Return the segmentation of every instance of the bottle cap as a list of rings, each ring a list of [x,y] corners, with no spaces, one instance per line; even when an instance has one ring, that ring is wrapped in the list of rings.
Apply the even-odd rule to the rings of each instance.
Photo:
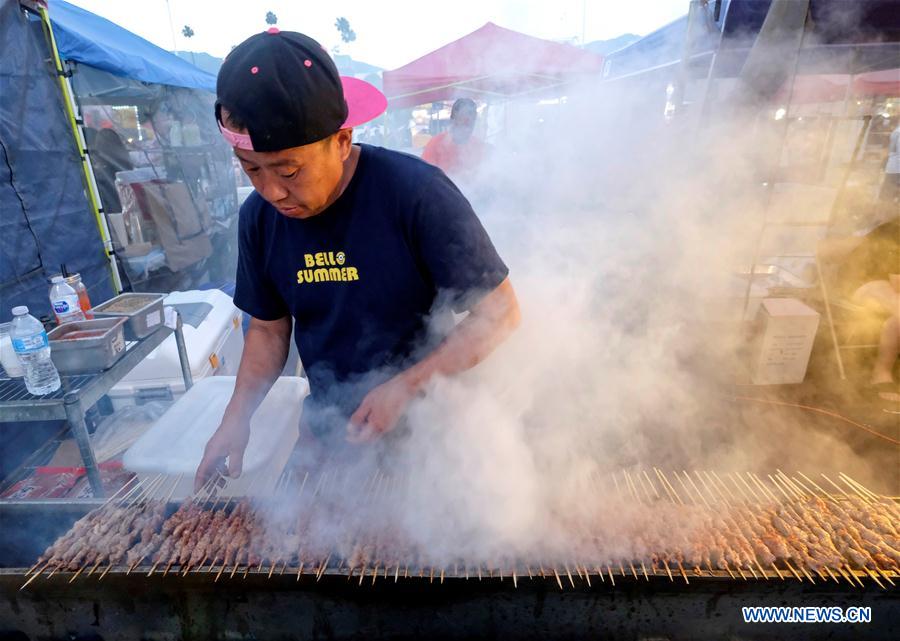
[[[19,316],[23,315],[28,314],[29,310],[27,306],[17,306],[12,309],[12,314],[15,316]]]
[[[55,284],[64,282],[64,280],[62,276],[58,275],[57,276],[53,276],[51,280],[51,283]]]

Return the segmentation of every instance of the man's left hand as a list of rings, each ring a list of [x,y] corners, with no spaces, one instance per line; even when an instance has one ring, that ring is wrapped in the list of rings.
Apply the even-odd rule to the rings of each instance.
[[[352,443],[361,443],[371,441],[392,430],[406,410],[409,404],[416,395],[416,389],[404,375],[400,374],[371,390],[365,397],[359,407],[350,418],[347,430],[347,440]]]

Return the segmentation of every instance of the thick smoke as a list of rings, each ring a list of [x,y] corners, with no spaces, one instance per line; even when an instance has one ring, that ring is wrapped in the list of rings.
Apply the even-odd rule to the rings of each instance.
[[[506,262],[522,308],[522,327],[485,362],[461,376],[436,381],[409,409],[407,434],[329,481],[312,502],[326,503],[332,515],[311,528],[322,541],[341,540],[348,556],[358,540],[389,535],[427,553],[429,562],[449,565],[460,559],[491,562],[506,558],[562,560],[586,529],[596,533],[600,548],[613,557],[635,543],[629,537],[647,527],[674,527],[671,521],[649,523],[640,503],[665,490],[652,470],[787,471],[844,471],[878,487],[878,476],[841,440],[845,433],[815,429],[808,413],[733,400],[735,383],[746,379],[746,323],[742,323],[744,283],[735,273],[749,266],[760,229],[765,186],[758,160],[775,136],[770,113],[718,113],[706,126],[690,112],[667,123],[662,117],[664,86],[659,82],[658,95],[644,84],[569,86],[565,101],[553,106],[509,104],[508,127],[493,141],[494,153],[472,180],[461,183]],[[695,489],[672,481],[674,491],[689,504]],[[680,527],[690,529],[690,508],[682,509]],[[760,396],[752,386],[745,386],[744,396]]]

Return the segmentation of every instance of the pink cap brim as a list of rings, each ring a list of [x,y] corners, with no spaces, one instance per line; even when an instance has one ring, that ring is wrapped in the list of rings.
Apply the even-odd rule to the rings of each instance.
[[[348,107],[348,116],[341,128],[351,128],[372,120],[385,112],[387,105],[387,100],[384,94],[373,85],[357,78],[341,76],[345,100]],[[229,130],[219,123],[219,129],[228,144],[234,148],[253,151],[253,145],[249,134],[243,134]]]
[[[385,112],[387,105],[386,96],[372,84],[353,77],[341,76],[345,100],[348,106],[348,116],[342,128],[355,127],[372,120]]]

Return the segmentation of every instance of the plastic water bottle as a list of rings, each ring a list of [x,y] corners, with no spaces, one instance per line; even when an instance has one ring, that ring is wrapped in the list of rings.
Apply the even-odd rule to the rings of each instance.
[[[47,335],[40,321],[30,315],[27,307],[19,306],[12,310],[14,318],[11,325],[10,334],[14,350],[24,371],[24,379],[27,390],[33,395],[42,396],[53,392],[59,389],[61,384],[59,374],[51,359],[51,350]]]
[[[54,276],[51,280],[52,285],[49,293],[51,308],[56,317],[57,322],[60,326],[65,323],[85,320],[85,315],[80,306],[78,293],[68,284],[62,276]]]

